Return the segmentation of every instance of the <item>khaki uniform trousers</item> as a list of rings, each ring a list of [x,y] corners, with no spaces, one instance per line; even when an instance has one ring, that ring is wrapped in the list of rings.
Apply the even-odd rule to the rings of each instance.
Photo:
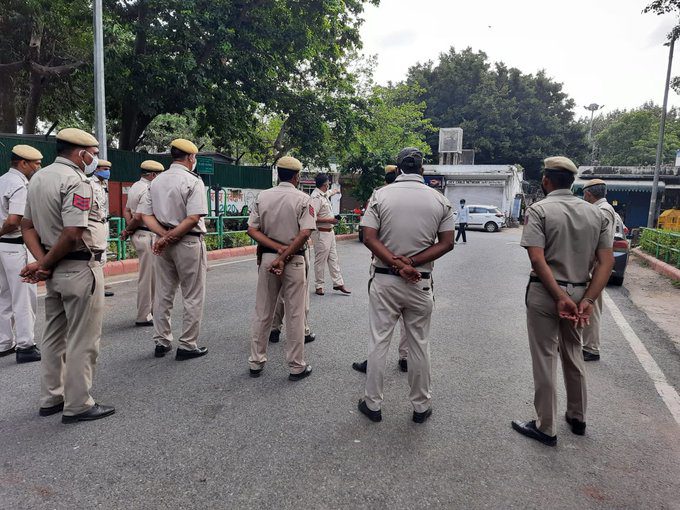
[[[156,257],[154,263],[155,292],[153,306],[154,332],[154,343],[170,347],[173,339],[171,321],[171,314],[176,293],[179,285],[183,299],[183,327],[179,342],[181,348],[188,350],[196,349],[204,305],[207,264],[207,257],[205,244],[202,237],[187,235],[176,244],[166,247],[162,254]]]
[[[69,416],[87,411],[95,402],[90,393],[95,368],[98,356],[102,325],[104,298],[104,278],[101,263],[93,261],[62,260],[55,268],[51,278],[46,281],[45,313],[46,321],[41,348],[42,355],[41,366],[41,407],[50,407],[64,402],[63,414]]]
[[[585,421],[587,398],[585,368],[582,352],[581,331],[575,327],[571,321],[560,319],[553,298],[540,282],[528,284],[526,296],[528,337],[531,354],[535,389],[534,402],[537,418],[536,425],[539,430],[551,436],[556,435],[557,397],[556,392],[556,373],[558,354],[561,358],[567,397],[567,417]],[[570,295],[576,303],[580,301],[587,287],[574,287]]]
[[[280,291],[276,305],[271,329],[273,330],[282,331],[283,319],[285,312],[285,308],[282,294]],[[311,333],[308,320],[310,304],[310,298],[307,284],[305,287],[305,306],[304,329],[305,336]],[[306,278],[308,282],[310,265],[309,256],[309,249],[305,249],[305,260]]]
[[[10,349],[15,345],[20,348],[31,348],[35,343],[34,334],[37,300],[37,284],[23,283],[19,274],[25,265],[35,260],[23,244],[0,243],[0,352]]]
[[[383,382],[387,356],[393,332],[400,316],[403,317],[405,334],[409,355],[408,379],[410,387],[410,399],[416,412],[423,412],[431,408],[430,346],[428,338],[434,301],[433,296],[431,279],[424,279],[414,285],[397,276],[381,274],[375,274],[369,285],[369,322],[370,332],[365,399],[368,408],[374,411],[380,410],[383,399]]]
[[[600,354],[600,324],[602,313],[602,294],[594,301],[594,303],[589,325],[583,329],[583,350],[593,354]]]
[[[334,287],[345,285],[340,270],[336,247],[336,240],[334,232],[323,232],[316,230],[312,233],[315,255],[315,262],[314,266],[315,272],[315,282],[316,288],[323,288],[325,281],[325,268],[327,264]]]
[[[291,374],[296,374],[305,371],[304,349],[305,294],[308,294],[304,256],[296,255],[287,263],[281,276],[276,276],[268,270],[277,255],[269,253],[264,253],[258,271],[258,281],[256,295],[255,312],[252,328],[251,353],[249,359],[250,368],[256,370],[262,368],[267,361],[267,347],[276,305],[280,293],[286,306],[285,313],[286,337],[284,348],[286,360]]]
[[[399,321],[401,333],[400,340],[398,348],[399,356],[400,359],[408,359],[408,342],[405,329],[403,317],[399,317]]]
[[[136,322],[145,322],[152,319],[152,313],[155,283],[154,268],[154,256],[152,248],[157,236],[154,233],[143,230],[138,230],[133,233],[131,240],[134,247],[137,253],[139,265],[137,301],[137,315]]]

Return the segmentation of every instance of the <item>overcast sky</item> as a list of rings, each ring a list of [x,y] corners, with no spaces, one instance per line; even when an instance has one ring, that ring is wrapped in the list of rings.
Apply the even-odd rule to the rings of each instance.
[[[576,102],[576,116],[586,115],[583,106],[594,102],[605,105],[604,111],[619,108],[633,108],[649,100],[661,103],[669,48],[662,46],[675,19],[672,15],[660,16],[640,13],[649,0],[471,0],[382,0],[379,7],[367,6],[362,32],[365,54],[378,54],[378,67],[375,77],[379,84],[404,79],[409,67],[418,62],[437,59],[440,53],[453,46],[458,50],[468,47],[486,52],[490,61],[501,61],[528,74],[544,68],[550,77],[564,84],[564,89]],[[668,104],[680,106],[680,97],[671,91]],[[680,44],[676,52],[676,63],[680,58]],[[680,74],[679,64],[674,66],[674,74]]]

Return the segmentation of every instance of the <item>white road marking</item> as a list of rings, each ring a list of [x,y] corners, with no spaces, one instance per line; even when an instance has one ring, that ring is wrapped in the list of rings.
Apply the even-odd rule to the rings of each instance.
[[[678,425],[680,425],[680,397],[674,387],[669,384],[664,374],[642,342],[624,317],[620,310],[606,292],[603,292],[603,300],[616,322],[637,358],[653,382],[658,393]]]

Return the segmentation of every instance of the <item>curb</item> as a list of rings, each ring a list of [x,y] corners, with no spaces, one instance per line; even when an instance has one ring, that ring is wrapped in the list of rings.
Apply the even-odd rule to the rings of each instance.
[[[104,276],[116,276],[138,272],[139,267],[139,263],[138,259],[127,259],[127,260],[107,262],[104,268]],[[256,255],[256,245],[225,249],[215,250],[207,252],[207,259],[211,261],[251,255]],[[347,234],[337,235],[336,240],[340,241],[347,240],[358,239],[358,234]]]
[[[652,269],[658,273],[668,277],[673,280],[680,281],[680,269],[677,268],[669,264],[655,258],[655,257],[643,252],[640,248],[636,248],[630,251],[632,254],[648,263]]]

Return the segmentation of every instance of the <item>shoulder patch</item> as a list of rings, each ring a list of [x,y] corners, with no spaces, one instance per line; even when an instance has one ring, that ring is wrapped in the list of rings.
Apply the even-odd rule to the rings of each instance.
[[[308,210],[309,208],[309,213],[311,216],[315,216],[315,211],[312,205],[310,204],[309,203]]]
[[[74,194],[73,199],[72,205],[76,208],[82,211],[88,211],[91,206],[91,199],[81,196],[77,194]]]

